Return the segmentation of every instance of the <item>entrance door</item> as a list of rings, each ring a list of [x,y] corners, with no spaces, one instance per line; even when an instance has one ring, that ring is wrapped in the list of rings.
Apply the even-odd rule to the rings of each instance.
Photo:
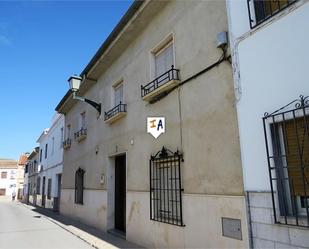
[[[121,156],[117,156],[115,159],[115,229],[125,232],[126,230],[126,159],[125,155]]]
[[[55,205],[56,205],[55,209],[58,213],[60,209],[60,205],[61,191],[61,179],[62,175],[61,174],[57,174],[57,198],[56,198],[57,200]]]
[[[42,206],[45,207],[45,177],[43,177],[42,190]]]

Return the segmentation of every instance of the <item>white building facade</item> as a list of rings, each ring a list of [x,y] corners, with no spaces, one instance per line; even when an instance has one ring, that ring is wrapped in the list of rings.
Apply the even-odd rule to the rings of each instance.
[[[18,165],[17,167],[17,162],[13,160],[1,159],[0,160],[0,196],[11,196],[14,190],[17,194],[16,186],[17,180],[17,171]]]
[[[244,180],[244,186],[246,194],[251,243],[252,248],[309,248],[309,218],[308,214],[309,202],[308,162],[309,156],[308,114],[309,110],[308,105],[309,86],[308,81],[308,49],[304,46],[309,38],[309,29],[305,28],[309,23],[309,6],[308,1],[262,1],[248,0],[233,1],[227,0],[230,43],[232,51],[237,113],[238,117],[240,141]]]
[[[63,115],[56,114],[52,119],[52,123],[50,128],[43,131],[37,142],[39,143],[39,163],[38,170],[39,172],[37,178],[36,191],[37,197],[36,204],[42,207],[49,208],[58,211],[59,209],[60,190],[61,182],[61,178],[63,167],[63,147],[62,143],[63,139],[64,119]]]

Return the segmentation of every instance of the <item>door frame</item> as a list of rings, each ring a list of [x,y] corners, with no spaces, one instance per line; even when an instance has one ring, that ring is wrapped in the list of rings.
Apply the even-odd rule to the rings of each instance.
[[[115,158],[118,156],[125,156],[125,170],[126,184],[125,188],[126,200],[126,208],[125,223],[125,227],[127,227],[127,191],[128,179],[127,175],[128,159],[128,155],[127,151],[117,152],[119,153],[110,154],[108,157],[109,160],[106,175],[107,175],[106,179],[107,179],[106,187],[107,191],[107,230],[114,230],[115,228]]]

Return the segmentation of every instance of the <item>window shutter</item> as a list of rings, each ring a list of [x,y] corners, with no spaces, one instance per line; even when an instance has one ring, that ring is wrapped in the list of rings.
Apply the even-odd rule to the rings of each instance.
[[[285,126],[287,143],[286,147],[286,162],[287,160],[289,178],[292,180],[293,184],[294,191],[296,195],[305,196],[304,186],[303,185],[302,172],[301,166],[309,165],[309,143],[308,134],[305,128],[304,118],[298,118],[295,123],[292,121],[286,123]],[[309,172],[304,169],[305,181],[309,178]],[[307,187],[307,196],[309,191],[308,184]],[[302,161],[299,155],[302,155]],[[302,162],[305,165],[301,165]]]
[[[116,107],[119,103],[120,105],[120,102],[123,102],[123,86],[121,83],[121,85],[115,88],[115,103],[114,103]]]
[[[174,64],[173,55],[173,43],[171,43],[162,51],[158,52],[157,56],[156,54],[155,57],[155,76],[158,77],[166,72],[172,68],[170,67]]]

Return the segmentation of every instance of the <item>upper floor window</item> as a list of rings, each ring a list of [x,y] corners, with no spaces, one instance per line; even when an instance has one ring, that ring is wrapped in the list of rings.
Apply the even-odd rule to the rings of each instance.
[[[70,138],[71,134],[71,125],[67,125],[66,128],[65,137],[66,135],[66,140]]]
[[[47,158],[48,152],[48,144],[46,144],[45,147],[45,160]]]
[[[173,40],[171,36],[169,39],[162,44],[152,52],[154,57],[154,78],[156,78],[167,72],[167,71],[171,69],[172,65],[174,65],[174,49]]]
[[[113,102],[114,106],[120,105],[118,104],[123,103],[123,83],[121,80],[121,82],[117,84],[117,85],[113,87],[114,91],[114,104]]]
[[[61,131],[60,144],[60,148],[62,148],[64,139],[64,129],[65,128],[61,127]]]
[[[86,112],[85,111],[81,113],[80,116],[80,127],[81,129],[85,129],[86,127]]]
[[[7,177],[7,172],[1,172],[1,177],[2,179],[6,179]]]
[[[52,137],[52,146],[51,155],[55,154],[54,153],[54,149],[55,139],[56,138]]]
[[[121,80],[113,84],[112,93],[112,106],[113,106],[109,111],[105,112],[104,113],[104,121],[110,124],[114,123],[115,121],[120,119],[120,118],[125,116],[126,114],[127,109],[126,108],[126,104],[124,104],[124,99],[123,88],[124,90],[123,80]]]
[[[151,71],[152,81],[147,84],[141,86],[141,96],[143,100],[151,102],[157,98],[157,97],[162,96],[162,93],[166,93],[175,87],[180,83],[179,70],[175,68],[175,55],[174,47],[175,47],[173,35],[170,34],[154,48],[151,52]]]
[[[263,119],[266,143],[268,167],[270,176],[270,182],[273,199],[273,204],[275,219],[276,223],[309,227],[309,136],[309,97],[305,98],[301,96],[300,98],[291,102],[287,105],[270,114],[266,113]]]
[[[248,1],[248,5],[250,22],[250,27],[253,28],[276,14],[282,10],[286,8],[298,0],[246,0]]]

